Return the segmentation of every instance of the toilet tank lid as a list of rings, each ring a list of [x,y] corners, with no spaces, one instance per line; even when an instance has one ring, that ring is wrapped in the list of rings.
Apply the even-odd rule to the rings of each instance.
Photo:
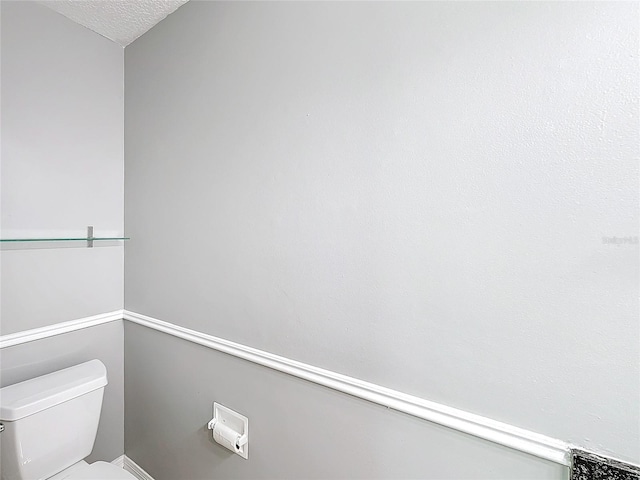
[[[92,360],[81,364],[28,380],[5,387],[0,389],[0,421],[15,421],[103,387],[107,384],[107,373],[104,364],[99,360]]]

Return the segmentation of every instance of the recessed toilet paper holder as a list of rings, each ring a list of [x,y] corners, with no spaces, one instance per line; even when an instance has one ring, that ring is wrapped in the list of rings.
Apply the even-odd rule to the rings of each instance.
[[[212,431],[213,439],[221,445],[244,458],[248,460],[248,418],[218,403],[214,403],[213,412],[213,417],[208,423],[207,427]]]

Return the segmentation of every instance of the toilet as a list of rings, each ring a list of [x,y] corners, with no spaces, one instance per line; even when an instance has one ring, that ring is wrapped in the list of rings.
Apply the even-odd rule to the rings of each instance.
[[[107,384],[107,373],[104,364],[98,360],[93,360],[0,389],[0,412],[1,480],[136,480],[132,474],[110,463],[100,461],[90,464],[84,461],[93,449],[101,411],[104,389]]]

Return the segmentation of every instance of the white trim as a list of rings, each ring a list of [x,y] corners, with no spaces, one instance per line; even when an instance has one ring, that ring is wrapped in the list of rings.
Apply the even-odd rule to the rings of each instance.
[[[110,463],[130,473],[134,476],[139,480],[154,480],[149,474],[126,455],[122,455],[110,462]]]
[[[139,480],[155,480],[149,474],[132,460],[128,456],[124,455],[123,461],[124,465],[123,468],[134,476]]]
[[[570,454],[569,445],[565,442],[474,414],[347,376],[216,337],[143,315],[124,310],[123,315],[126,320],[266,367],[349,394],[380,405],[508,447],[566,466],[570,466]]]
[[[0,349],[124,319],[185,340],[282,372],[425,420],[429,421],[566,466],[570,466],[570,446],[565,442],[487,418],[341,374],[320,368],[186,328],[150,317],[125,310],[115,311],[7,335],[0,336]],[[122,460],[125,470],[129,461],[132,473],[142,480],[151,479],[146,472],[125,456]]]
[[[47,326],[6,335],[0,336],[0,349],[50,337],[67,333],[123,319],[123,310],[117,310],[112,312],[91,316]]]

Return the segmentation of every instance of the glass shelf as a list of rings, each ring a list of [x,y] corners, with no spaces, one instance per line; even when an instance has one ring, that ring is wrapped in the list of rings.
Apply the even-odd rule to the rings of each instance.
[[[116,246],[119,242],[129,240],[131,237],[109,236],[94,236],[94,227],[90,225],[86,227],[86,236],[73,236],[78,234],[83,235],[78,231],[66,231],[49,232],[49,235],[54,234],[59,236],[50,237],[46,236],[48,232],[43,232],[41,238],[28,238],[27,235],[38,235],[38,231],[32,231],[27,233],[15,231],[11,233],[6,232],[7,235],[22,236],[19,238],[8,238],[0,239],[0,250],[7,250],[53,249],[62,248],[85,248]],[[104,234],[118,235],[119,231],[104,231],[103,229]]]
[[[25,236],[18,238],[8,238],[0,239],[0,250],[21,250],[44,249],[73,248],[87,248],[116,246],[122,242],[130,239],[130,237],[108,236],[100,237],[94,236],[94,230],[93,226],[88,226],[86,232],[86,236],[73,236],[74,234],[70,232],[65,237],[63,232],[56,232],[61,236],[55,237],[51,237],[29,238]],[[14,235],[20,235],[17,231]],[[108,234],[112,232],[104,232]],[[33,232],[34,235],[38,233]]]
[[[84,237],[80,238],[32,238],[10,239],[0,239],[0,242],[4,243],[11,242],[17,243],[18,242],[57,242],[80,241],[86,242],[91,241],[120,241],[129,240],[130,237]]]

